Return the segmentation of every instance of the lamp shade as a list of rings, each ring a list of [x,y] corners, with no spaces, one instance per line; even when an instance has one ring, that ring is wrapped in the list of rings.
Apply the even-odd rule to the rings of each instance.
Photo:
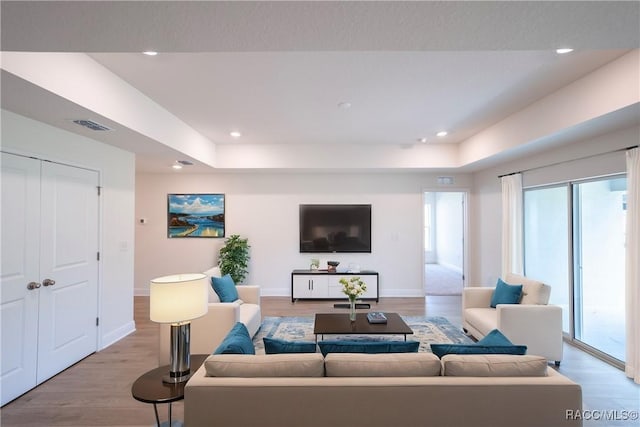
[[[208,292],[205,274],[195,273],[192,274],[181,274],[161,277],[151,280],[150,285],[150,320],[160,323],[174,323],[185,322],[202,316],[208,312]]]

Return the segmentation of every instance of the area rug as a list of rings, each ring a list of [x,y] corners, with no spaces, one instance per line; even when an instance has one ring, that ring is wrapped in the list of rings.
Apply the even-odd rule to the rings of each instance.
[[[408,326],[414,331],[414,335],[407,335],[407,340],[420,341],[419,352],[431,352],[430,343],[453,343],[470,344],[474,342],[462,332],[460,328],[453,325],[444,317],[401,316]],[[257,354],[264,354],[263,338],[268,337],[296,341],[315,341],[315,336],[313,332],[314,317],[265,317],[259,330],[253,340]],[[401,335],[329,335],[324,339],[349,340],[403,340]]]

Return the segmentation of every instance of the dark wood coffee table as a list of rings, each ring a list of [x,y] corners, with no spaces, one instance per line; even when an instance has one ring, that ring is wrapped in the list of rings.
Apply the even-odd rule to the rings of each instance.
[[[406,336],[414,333],[411,329],[397,313],[385,313],[387,320],[387,324],[373,324],[368,322],[367,317],[367,313],[357,313],[355,322],[351,322],[348,313],[320,313],[315,315],[314,328],[314,332],[317,342],[319,334],[323,340],[325,335],[352,334],[360,334],[403,335],[406,342]]]

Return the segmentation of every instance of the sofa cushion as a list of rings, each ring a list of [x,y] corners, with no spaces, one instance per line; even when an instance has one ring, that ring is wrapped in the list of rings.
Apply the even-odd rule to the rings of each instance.
[[[539,281],[534,280],[518,275],[510,273],[505,276],[505,282],[512,284],[523,284],[521,304],[530,304],[547,305],[549,300],[551,287]]]
[[[214,352],[213,354],[255,354],[255,350],[250,336],[246,326],[242,322],[237,322]]]
[[[247,378],[258,377],[324,377],[324,359],[320,353],[309,353],[307,354],[250,355],[213,355],[208,357],[204,364],[207,376],[214,377],[243,377]]]
[[[464,317],[467,323],[468,323],[484,335],[488,334],[492,330],[496,328],[497,322],[497,310],[487,307],[485,308],[468,308],[464,310]]]
[[[265,337],[263,339],[265,354],[296,353],[316,353],[316,343],[309,341],[291,341],[273,338]]]
[[[431,349],[434,354],[441,358],[449,354],[497,354],[520,355],[526,354],[527,346],[517,345],[503,345],[491,346],[481,345],[477,344],[431,344]]]
[[[443,357],[442,360],[443,376],[472,377],[536,377],[547,376],[547,359],[541,356],[529,355],[455,355],[451,354]]]
[[[417,352],[420,344],[418,341],[320,341],[318,345],[322,354],[325,356],[329,353],[367,353],[371,354],[382,353],[402,353]]]
[[[519,304],[522,296],[522,284],[514,285],[510,285],[506,283],[500,279],[498,279],[496,286],[491,299],[490,307],[495,308],[499,304]]]
[[[441,362],[435,355],[428,353],[406,353],[370,354],[330,353],[325,356],[325,371],[327,377],[412,377],[439,376],[441,371]]]
[[[256,304],[246,303],[239,305],[239,321],[243,323],[247,328],[251,336],[255,335],[259,329],[261,325],[261,313],[260,306]]]
[[[227,274],[222,277],[212,277],[212,284],[213,288],[219,297],[221,302],[225,303],[228,302],[234,302],[239,298],[235,283],[229,274]]]

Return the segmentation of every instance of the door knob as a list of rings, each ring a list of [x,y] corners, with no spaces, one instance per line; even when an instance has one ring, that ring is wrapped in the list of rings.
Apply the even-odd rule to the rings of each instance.
[[[37,282],[31,282],[27,285],[27,289],[29,290],[33,290],[41,287],[41,284]]]
[[[48,286],[52,286],[56,284],[55,280],[49,279],[44,279],[42,283],[44,287]]]

